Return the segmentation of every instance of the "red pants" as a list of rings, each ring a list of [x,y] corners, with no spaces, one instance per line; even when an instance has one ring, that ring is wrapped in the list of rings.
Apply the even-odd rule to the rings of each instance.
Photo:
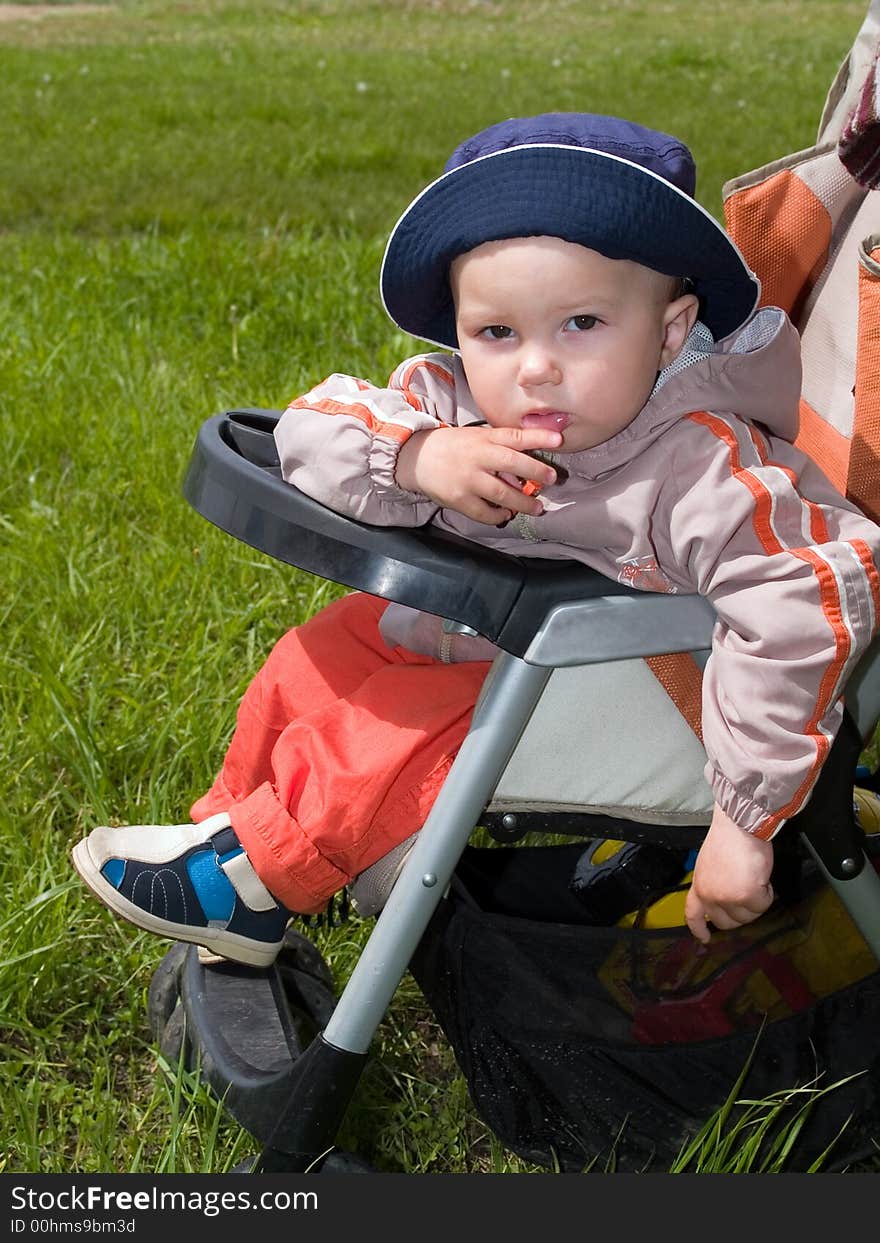
[[[489,662],[450,664],[385,645],[377,626],[387,602],[358,592],[331,604],[303,626],[291,630],[278,642],[248,688],[239,707],[236,728],[221,769],[211,789],[190,809],[194,822],[225,810],[259,877],[274,896],[291,910],[305,914],[321,911],[332,894],[421,827],[467,731]]]

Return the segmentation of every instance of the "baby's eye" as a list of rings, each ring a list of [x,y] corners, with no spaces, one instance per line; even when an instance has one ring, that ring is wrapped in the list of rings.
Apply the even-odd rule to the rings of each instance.
[[[483,329],[481,335],[488,337],[494,340],[504,340],[508,339],[513,335],[513,331],[510,327],[503,325],[490,325]]]
[[[578,331],[586,331],[594,327],[598,322],[597,317],[587,314],[572,316],[566,323],[566,328]]]

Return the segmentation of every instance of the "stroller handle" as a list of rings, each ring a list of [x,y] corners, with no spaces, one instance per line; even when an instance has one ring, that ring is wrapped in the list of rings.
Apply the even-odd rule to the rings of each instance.
[[[183,495],[193,508],[220,529],[273,558],[351,588],[424,610],[470,628],[509,652],[538,665],[568,665],[708,647],[714,614],[707,602],[697,596],[668,596],[638,591],[618,583],[578,563],[507,555],[434,528],[405,528],[369,525],[336,513],[282,479],[273,434],[281,410],[245,407],[219,413],[205,420],[199,430],[183,482]],[[647,622],[629,640],[622,639],[640,609]]]

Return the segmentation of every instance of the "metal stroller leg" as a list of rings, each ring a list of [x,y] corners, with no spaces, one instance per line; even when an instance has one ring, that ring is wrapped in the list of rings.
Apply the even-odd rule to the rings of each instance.
[[[855,857],[847,856],[843,862],[853,865],[853,873],[843,879],[828,870],[821,855],[807,838],[807,845],[817,861],[829,884],[837,893],[872,952],[880,963],[880,924],[877,919],[880,908],[880,876],[865,859],[860,847]]]
[[[855,770],[862,744],[858,730],[849,712],[844,712],[843,720],[829,756],[820,774],[810,800],[794,820],[810,852],[818,864],[828,883],[838,896],[874,955],[880,962],[880,877],[864,850],[864,835],[858,824],[853,810],[852,793]]]
[[[420,834],[325,1029],[298,1060],[296,1082],[275,1131],[296,1137],[280,1151],[269,1140],[254,1168],[254,1172],[306,1170],[332,1146],[366,1061],[369,1046],[423,933],[446,888],[469,837],[493,791],[551,674],[551,668],[533,665],[502,651],[491,668],[467,735]]]

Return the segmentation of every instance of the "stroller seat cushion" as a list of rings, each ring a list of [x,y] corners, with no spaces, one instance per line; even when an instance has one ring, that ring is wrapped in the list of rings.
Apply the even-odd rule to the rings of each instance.
[[[707,825],[712,817],[713,796],[703,774],[706,758],[702,744],[643,660],[630,660],[555,670],[497,786],[489,808],[493,811],[514,811],[538,808],[550,811],[583,811],[662,825]],[[572,763],[571,739],[577,737],[579,762]]]

